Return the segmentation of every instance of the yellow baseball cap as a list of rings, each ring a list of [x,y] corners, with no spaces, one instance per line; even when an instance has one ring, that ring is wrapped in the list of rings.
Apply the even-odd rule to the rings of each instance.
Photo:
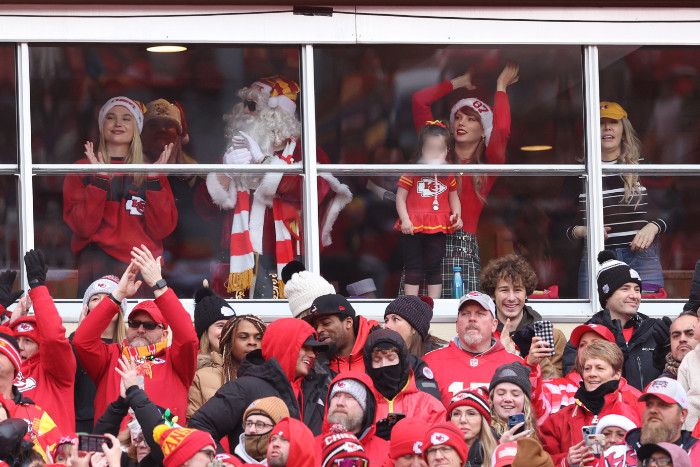
[[[603,118],[611,118],[609,119],[619,120],[627,117],[627,113],[621,105],[615,102],[604,101],[600,103],[600,117]]]

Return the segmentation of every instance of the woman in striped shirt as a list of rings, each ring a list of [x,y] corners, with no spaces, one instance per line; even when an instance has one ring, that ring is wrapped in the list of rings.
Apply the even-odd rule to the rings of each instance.
[[[638,174],[628,173],[626,174],[604,174],[602,181],[603,215],[605,243],[605,249],[614,251],[618,259],[637,271],[648,288],[656,290],[664,285],[660,259],[658,234],[665,232],[668,226],[664,216],[656,211],[645,187],[640,183]],[[642,160],[640,156],[641,144],[624,108],[616,102],[600,102],[601,128],[601,151],[603,164],[637,164]],[[578,211],[575,224],[567,229],[567,236],[572,240],[585,238],[587,234],[586,219],[586,193],[579,195]],[[581,298],[588,297],[588,276],[586,256],[584,253],[579,269],[578,292]]]

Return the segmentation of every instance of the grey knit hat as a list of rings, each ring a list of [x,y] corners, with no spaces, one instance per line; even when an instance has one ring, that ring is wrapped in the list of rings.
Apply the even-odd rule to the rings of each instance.
[[[502,365],[497,368],[489,386],[489,392],[493,391],[499,384],[506,382],[514,384],[520,388],[529,399],[531,398],[531,383],[529,378],[530,372],[529,368],[517,362],[513,362],[508,364]]]

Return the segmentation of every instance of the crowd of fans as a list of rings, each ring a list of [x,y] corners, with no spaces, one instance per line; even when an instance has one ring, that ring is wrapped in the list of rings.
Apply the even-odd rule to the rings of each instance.
[[[42,251],[32,249],[24,256],[29,293],[13,290],[16,271],[0,273],[0,299],[4,320],[0,333],[0,456],[7,465],[129,466],[134,465],[196,466],[245,465],[296,466],[620,466],[699,466],[700,404],[693,368],[697,359],[700,262],[692,285],[691,297],[679,317],[658,319],[639,313],[641,280],[638,273],[607,250],[599,253],[600,271],[596,277],[602,310],[574,329],[568,339],[524,302],[534,273],[524,258],[512,254],[489,262],[480,275],[485,290],[465,293],[455,311],[456,336],[448,343],[430,334],[433,299],[411,295],[401,296],[387,305],[383,325],[362,315],[322,277],[292,261],[283,271],[291,315],[268,323],[253,315],[237,315],[232,305],[205,286],[195,296],[194,323],[162,275],[162,260],[143,245],[131,247],[131,259],[120,277],[104,276],[86,287],[80,324],[69,338],[45,282],[48,269]],[[129,305],[129,299],[150,289],[154,298]]]

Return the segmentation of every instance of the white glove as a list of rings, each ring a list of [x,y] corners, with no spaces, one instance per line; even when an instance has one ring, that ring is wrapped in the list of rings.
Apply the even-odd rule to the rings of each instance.
[[[224,163],[229,164],[248,164],[252,161],[252,156],[249,150],[244,148],[241,149],[229,148],[224,155],[223,158]]]
[[[256,163],[262,162],[265,156],[257,142],[249,135],[243,131],[239,131],[239,135],[237,135],[232,138],[232,142],[233,148],[238,149],[245,149],[249,151],[252,157],[252,160]]]

